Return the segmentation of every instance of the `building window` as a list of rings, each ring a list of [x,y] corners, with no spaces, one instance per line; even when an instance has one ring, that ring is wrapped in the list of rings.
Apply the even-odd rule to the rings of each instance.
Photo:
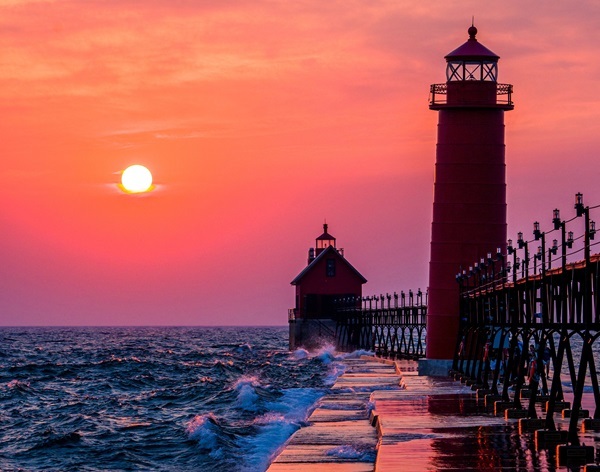
[[[326,264],[326,276],[329,277],[334,277],[336,272],[335,259],[327,259]]]

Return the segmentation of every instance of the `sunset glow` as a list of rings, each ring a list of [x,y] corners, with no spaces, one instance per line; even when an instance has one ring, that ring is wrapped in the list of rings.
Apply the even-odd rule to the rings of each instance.
[[[427,288],[437,114],[428,108],[429,85],[445,81],[445,55],[466,41],[473,14],[480,41],[500,56],[498,81],[513,84],[515,109],[505,117],[509,237],[530,227],[556,207],[568,216],[575,192],[582,192],[589,204],[599,204],[600,97],[594,92],[600,79],[600,4],[591,1],[538,3],[509,0],[498,6],[475,0],[430,3],[417,0],[336,2],[298,2],[96,1],[0,1],[0,222],[3,229],[0,257],[5,275],[0,300],[0,323],[8,325],[165,324],[190,325],[247,324],[262,325],[283,324],[294,299],[290,281],[301,270],[324,220],[354,266],[368,279],[364,294]],[[142,162],[166,188],[139,199],[116,188],[117,172],[133,162]]]

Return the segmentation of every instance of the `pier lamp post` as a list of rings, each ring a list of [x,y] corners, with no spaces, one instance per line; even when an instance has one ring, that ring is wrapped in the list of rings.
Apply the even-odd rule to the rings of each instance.
[[[535,276],[537,273],[537,262],[538,260],[542,260],[542,247],[540,246],[538,246],[537,250],[534,255],[534,270],[533,272]],[[540,268],[540,272],[541,274],[541,270]]]
[[[502,248],[498,247],[496,250],[496,260],[500,262],[500,268],[499,266],[498,276],[501,282],[504,283],[507,272],[506,269],[506,261],[502,252]]]
[[[596,231],[595,225],[595,221],[590,221],[590,207],[583,204],[583,193],[577,193],[575,206],[576,212],[577,217],[584,216],[585,218],[585,246],[584,248],[586,264],[589,264],[590,254],[590,240],[594,240]]]
[[[541,269],[542,275],[545,275],[545,264],[544,260],[545,250],[545,232],[540,231],[540,223],[536,221],[534,224],[534,229],[533,233],[535,240],[541,240],[541,245],[538,249],[537,259],[541,261]]]
[[[474,288],[477,287],[481,288],[481,279],[480,274],[479,276],[481,270],[478,262],[475,262],[473,267],[474,277]]]
[[[529,269],[529,257],[528,242],[523,239],[523,233],[519,231],[518,235],[517,243],[519,249],[524,249],[524,257],[522,261],[522,277],[528,277]]]
[[[566,222],[560,219],[560,209],[553,209],[553,219],[554,229],[556,230],[561,229],[561,262],[563,273],[566,271],[567,249],[572,247],[573,241],[573,233],[571,230],[568,234],[568,238],[567,239],[566,226]]]
[[[491,276],[490,281],[493,283],[495,280],[495,264],[496,266],[494,259],[492,259],[492,253],[488,251],[487,256],[487,264],[490,269],[491,267]]]
[[[513,283],[515,283],[518,277],[518,273],[519,265],[517,262],[518,257],[517,256],[516,248],[513,247],[513,240],[509,238],[507,248],[507,254],[513,256],[512,270],[513,278]]]
[[[462,279],[465,283],[466,281],[466,285],[465,289],[468,290],[469,284],[468,286],[468,281],[469,277],[467,272],[464,268],[461,273]],[[426,300],[425,304],[427,304],[428,292],[426,292]]]
[[[584,294],[584,319],[586,323],[591,323],[592,319],[592,308],[591,303],[592,299],[591,294],[591,282],[589,274],[590,268],[590,248],[591,250],[590,240],[594,239],[595,235],[595,222],[590,221],[590,210],[589,206],[583,206],[583,193],[577,193],[575,197],[575,208],[577,217],[584,216],[584,223],[585,227],[584,238],[585,271]]]
[[[488,267],[486,262],[484,258],[480,258],[479,268],[481,269],[481,274],[482,286],[486,286],[488,282]]]
[[[544,289],[546,270],[545,264],[546,242],[546,233],[540,230],[540,224],[537,220],[534,224],[534,228],[533,233],[535,240],[541,240],[541,246],[538,246],[538,250],[535,258],[540,261],[540,268],[541,278],[539,284],[541,293],[544,293]],[[548,323],[548,316],[547,297],[542,296],[540,301],[541,307],[542,319],[544,323]],[[535,274],[535,267],[534,272]]]
[[[558,250],[558,243],[557,239],[553,239],[552,245],[548,252],[548,270],[550,270],[552,266],[552,256],[557,254]]]

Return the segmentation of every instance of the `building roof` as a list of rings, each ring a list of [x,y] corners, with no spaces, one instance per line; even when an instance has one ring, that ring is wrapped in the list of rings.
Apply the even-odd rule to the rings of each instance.
[[[293,285],[297,285],[301,280],[306,275],[311,271],[320,260],[325,258],[328,256],[335,256],[345,264],[350,270],[356,274],[363,284],[368,281],[332,246],[329,246],[321,252],[316,258],[301,271],[291,283]]]
[[[468,31],[470,37],[466,42],[445,56],[446,61],[455,60],[474,60],[479,61],[484,60],[496,62],[499,58],[499,56],[478,42],[476,38],[477,30],[474,26],[471,26]]]

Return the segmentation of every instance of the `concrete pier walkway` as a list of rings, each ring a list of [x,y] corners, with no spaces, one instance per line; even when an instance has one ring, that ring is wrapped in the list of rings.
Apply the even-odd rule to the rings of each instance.
[[[471,389],[449,378],[418,376],[416,361],[386,361],[364,356],[360,359],[343,361],[347,367],[345,373],[337,379],[330,394],[321,399],[309,420],[309,425],[296,432],[270,466],[268,472],[329,471],[335,472],[452,471],[485,470],[490,471],[522,470],[551,471],[569,469],[556,467],[555,447],[536,449],[533,433],[519,434],[518,420],[493,415]],[[580,435],[583,442],[592,446],[600,441],[599,433],[587,432]],[[568,428],[567,420],[560,420],[560,413],[556,422],[559,430]]]

